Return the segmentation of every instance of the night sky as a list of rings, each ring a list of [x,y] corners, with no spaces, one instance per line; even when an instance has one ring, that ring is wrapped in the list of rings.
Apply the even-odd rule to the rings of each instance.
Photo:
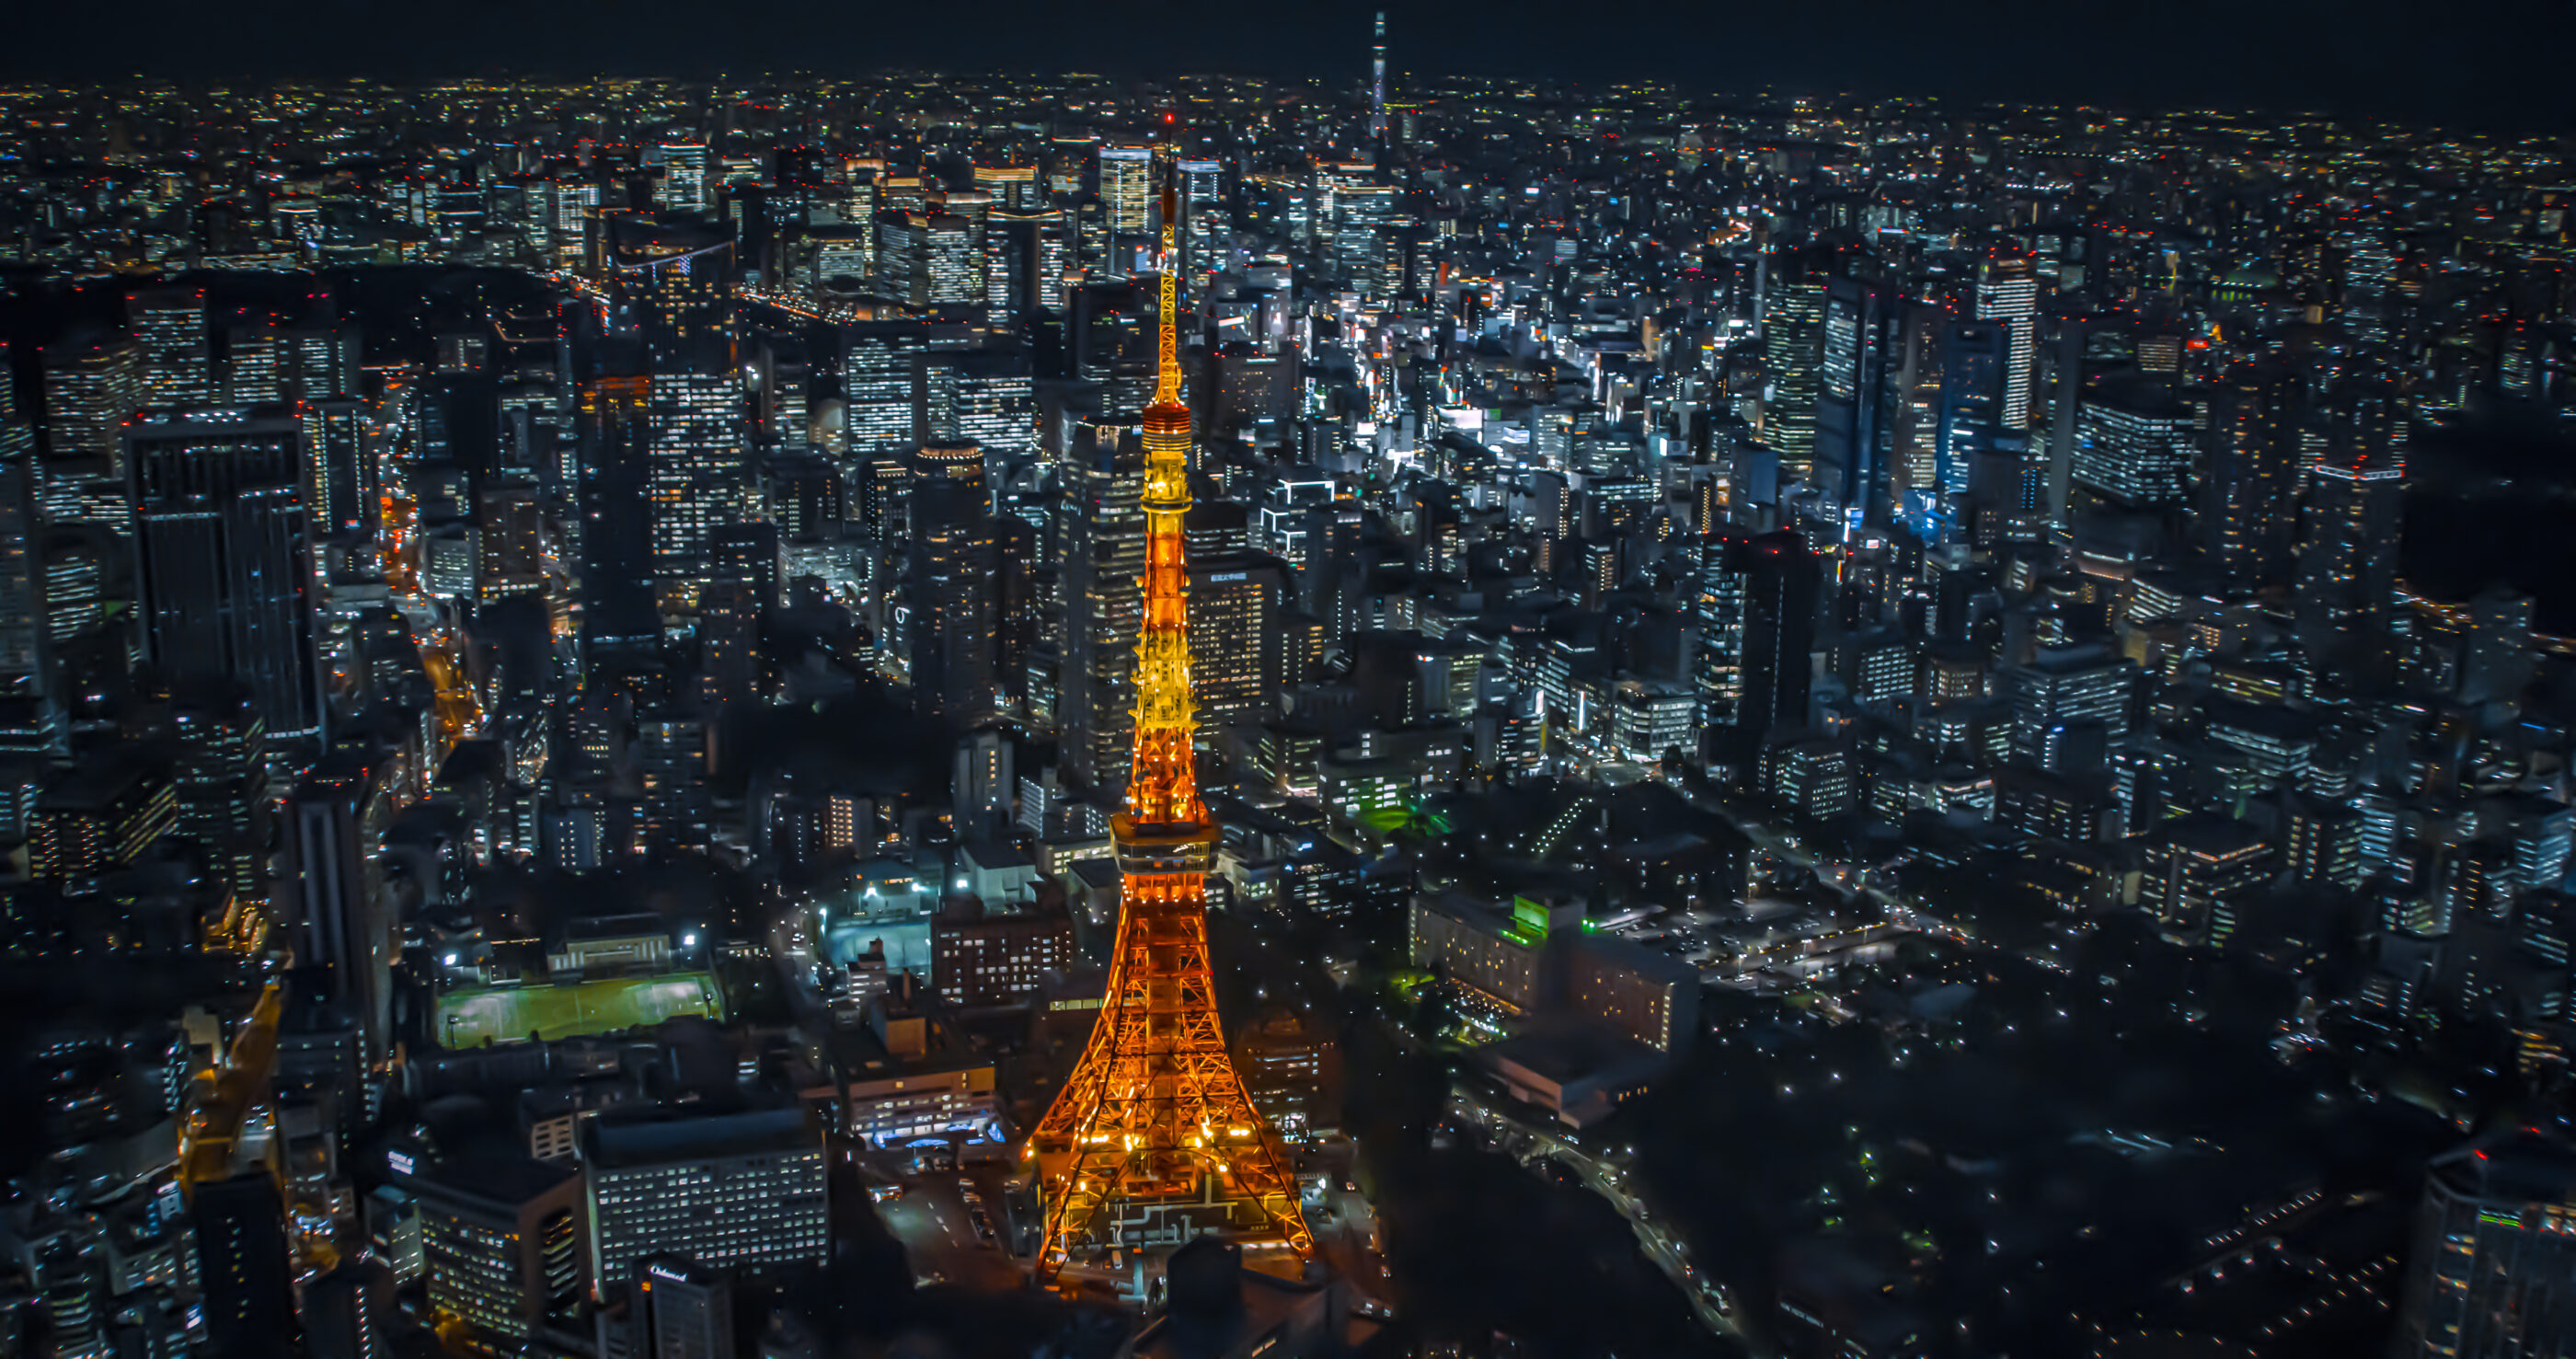
[[[2576,0],[1850,0],[1783,4],[1729,0],[1653,0],[1603,5],[1517,0],[1399,0],[1389,5],[1396,70],[1545,76],[1585,82],[1660,77],[1697,90],[1851,90],[2142,106],[2204,104],[2362,113],[2559,131],[2576,121],[2576,94],[2563,74],[2576,50]],[[853,75],[882,68],[1091,70],[1122,75],[1204,69],[1358,81],[1366,68],[1366,0],[1075,3],[1071,0],[494,0],[21,0],[0,50],[0,75],[92,78],[134,73],[207,78],[361,74],[410,79],[510,72],[698,75],[792,69]]]

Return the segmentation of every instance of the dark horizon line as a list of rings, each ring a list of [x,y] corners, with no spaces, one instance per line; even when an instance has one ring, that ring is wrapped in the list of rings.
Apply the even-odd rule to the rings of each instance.
[[[1202,79],[1245,80],[1285,86],[1311,85],[1354,100],[1365,97],[1365,76],[1284,75],[1274,71],[1199,67],[1174,73],[1146,73],[1093,62],[1056,68],[1025,66],[952,66],[900,62],[839,74],[797,67],[696,71],[638,64],[570,68],[539,64],[456,69],[443,74],[321,73],[283,69],[226,75],[182,74],[138,70],[119,75],[69,76],[13,73],[0,66],[0,86],[57,85],[72,89],[112,89],[163,86],[190,93],[220,88],[365,83],[402,90],[427,89],[466,80],[568,85],[600,80],[635,80],[687,86],[815,80],[833,83],[859,83],[902,76],[980,78],[1095,78],[1125,86],[1148,87]],[[2212,100],[2073,99],[1927,88],[1874,90],[1847,85],[1784,83],[1687,92],[1671,78],[1647,75],[1618,80],[1500,70],[1391,70],[1389,98],[1396,100],[1398,78],[1488,81],[1553,88],[1578,94],[1607,92],[1625,86],[1663,86],[1680,105],[1713,104],[1737,113],[1750,104],[1809,98],[1839,101],[1903,101],[1974,106],[1980,110],[2059,113],[2086,108],[2121,117],[2165,117],[2194,114],[2371,124],[2413,132],[2461,130],[2483,135],[2553,136],[2576,139],[2576,114],[2556,126],[2503,112],[2486,117],[2427,118],[2377,110],[2308,103],[2291,106]]]

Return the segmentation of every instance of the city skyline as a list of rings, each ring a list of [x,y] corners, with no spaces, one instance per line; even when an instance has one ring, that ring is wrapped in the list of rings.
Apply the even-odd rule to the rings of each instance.
[[[1374,13],[1389,14],[1396,81],[1458,77],[1564,80],[1598,88],[1648,80],[1728,96],[1863,94],[2017,103],[2087,103],[2137,113],[2192,107],[2376,117],[2538,131],[2565,127],[2576,110],[2547,80],[2549,55],[2576,45],[2576,10],[2544,0],[2484,0],[2434,16],[2413,0],[2272,0],[2183,11],[2072,10],[2040,0],[1923,5],[1871,0],[1857,11],[1793,7],[1718,11],[1673,0],[1622,10],[1617,25],[1588,27],[1577,15],[1530,0],[1333,1],[1287,24],[1259,11],[1185,9],[1148,0],[1068,6],[1004,0],[982,7],[970,34],[934,8],[851,10],[810,0],[764,0],[710,25],[705,10],[668,0],[624,8],[613,22],[577,0],[472,5],[393,44],[373,42],[381,0],[286,0],[249,25],[180,0],[138,0],[114,14],[62,5],[38,8],[0,66],[0,78],[251,80],[350,76],[434,82],[481,76],[740,78],[792,72],[842,79],[880,70],[1101,72],[1129,81],[1224,72],[1361,89],[1370,80],[1365,40]]]
[[[160,17],[138,43],[190,45],[197,80],[0,83],[0,1099],[0,1352],[37,1359],[808,1359],[904,1351],[1060,1359],[2136,1359],[2528,1359],[2576,1344],[2576,467],[2576,134],[2113,103],[2192,75],[2267,103],[2396,67],[2371,14],[1951,11],[1568,14],[1442,6],[1266,13],[733,11],[514,9],[514,62],[565,49],[651,77],[365,79],[347,32]],[[1003,69],[1028,47],[1060,73],[684,78],[751,52],[890,63],[911,43]],[[1905,93],[2009,71],[2076,97],[2003,106]],[[412,70],[450,63],[497,11],[465,10],[402,49]],[[2442,63],[2494,36],[2462,23],[2405,31],[2407,58]],[[217,77],[252,45],[326,79]],[[1772,93],[1700,93],[1732,61]],[[1831,68],[1874,93],[1787,89]],[[72,61],[54,10],[38,58]]]

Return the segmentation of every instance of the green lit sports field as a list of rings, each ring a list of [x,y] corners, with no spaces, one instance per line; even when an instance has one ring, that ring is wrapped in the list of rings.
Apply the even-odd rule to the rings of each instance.
[[[699,1015],[721,1019],[724,1007],[721,989],[711,972],[692,972],[633,978],[609,978],[529,988],[465,988],[443,994],[437,1002],[436,1041],[451,1049],[526,1041],[533,1032],[548,1040],[649,1026],[678,1015]]]

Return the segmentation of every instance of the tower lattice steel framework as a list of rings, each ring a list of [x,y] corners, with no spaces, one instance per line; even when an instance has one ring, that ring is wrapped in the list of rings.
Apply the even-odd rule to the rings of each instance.
[[[1135,733],[1126,808],[1111,824],[1123,880],[1121,912],[1103,1007],[1078,1065],[1029,1140],[1045,1207],[1038,1275],[1051,1280],[1076,1250],[1121,1245],[1119,1224],[1129,1216],[1174,1213],[1241,1238],[1278,1240],[1305,1256],[1314,1246],[1299,1209],[1295,1177],[1279,1138],[1255,1110],[1227,1052],[1218,1017],[1208,953],[1203,883],[1219,834],[1197,793],[1182,520],[1191,503],[1187,479],[1192,432],[1176,351],[1176,195],[1167,178],[1162,194],[1159,303],[1160,349],[1157,389],[1143,416],[1147,550],[1136,664]]]

